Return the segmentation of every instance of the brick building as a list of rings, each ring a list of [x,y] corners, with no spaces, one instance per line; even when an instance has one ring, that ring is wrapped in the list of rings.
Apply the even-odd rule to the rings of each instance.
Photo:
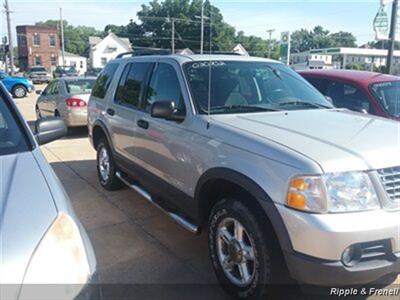
[[[60,51],[60,44],[57,27],[24,25],[22,26],[17,26],[18,58],[21,70],[25,70],[31,66],[40,65],[45,67],[50,73],[58,64]]]

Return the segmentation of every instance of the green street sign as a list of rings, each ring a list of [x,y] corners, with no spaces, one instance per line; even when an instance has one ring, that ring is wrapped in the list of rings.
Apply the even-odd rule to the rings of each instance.
[[[290,50],[290,32],[283,32],[281,33],[280,50],[280,60],[286,64],[289,64]]]
[[[388,39],[389,27],[389,22],[388,15],[386,11],[386,7],[383,5],[381,5],[377,14],[374,20],[373,27],[374,25],[374,30],[376,34],[376,40],[386,40]]]

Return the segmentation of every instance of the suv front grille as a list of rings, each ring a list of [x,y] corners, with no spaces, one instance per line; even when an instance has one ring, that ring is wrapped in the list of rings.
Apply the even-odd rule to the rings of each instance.
[[[378,170],[378,171],[380,178],[389,197],[392,201],[396,203],[400,203],[400,167],[391,167],[393,168],[389,168]]]

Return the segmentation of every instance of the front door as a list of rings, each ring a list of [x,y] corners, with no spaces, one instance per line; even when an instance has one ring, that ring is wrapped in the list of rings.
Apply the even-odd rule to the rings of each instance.
[[[136,156],[140,166],[149,171],[154,175],[178,190],[187,194],[191,194],[189,188],[186,183],[190,175],[191,157],[191,148],[190,140],[193,134],[185,129],[186,128],[185,121],[179,123],[177,122],[154,118],[150,116],[150,112],[151,104],[157,101],[161,101],[170,100],[174,101],[178,109],[178,113],[185,114],[186,111],[179,77],[177,72],[179,69],[168,63],[158,63],[154,69],[142,106],[142,110],[138,114],[135,129],[135,135],[134,144]],[[185,203],[178,203],[180,207],[185,207]],[[178,202],[183,199],[174,199]]]

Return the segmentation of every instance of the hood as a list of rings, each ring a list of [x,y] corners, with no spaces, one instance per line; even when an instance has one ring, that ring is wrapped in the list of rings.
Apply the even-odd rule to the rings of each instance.
[[[275,142],[302,154],[319,164],[324,172],[336,172],[377,169],[396,166],[400,166],[400,123],[369,115],[365,115],[345,110],[332,110],[309,110],[229,115],[216,115],[212,117],[216,121],[270,142]],[[259,154],[267,156],[266,152]]]
[[[0,194],[0,233],[1,237],[0,250],[1,255],[0,266],[0,284],[7,283],[12,283],[12,285],[6,285],[7,289],[2,290],[2,297],[9,299],[13,299],[17,298],[20,285],[23,281],[24,275],[32,254],[47,230],[57,216],[57,210],[45,179],[37,162],[31,152],[27,152],[17,154],[4,156],[0,156],[0,181],[1,185]]]

